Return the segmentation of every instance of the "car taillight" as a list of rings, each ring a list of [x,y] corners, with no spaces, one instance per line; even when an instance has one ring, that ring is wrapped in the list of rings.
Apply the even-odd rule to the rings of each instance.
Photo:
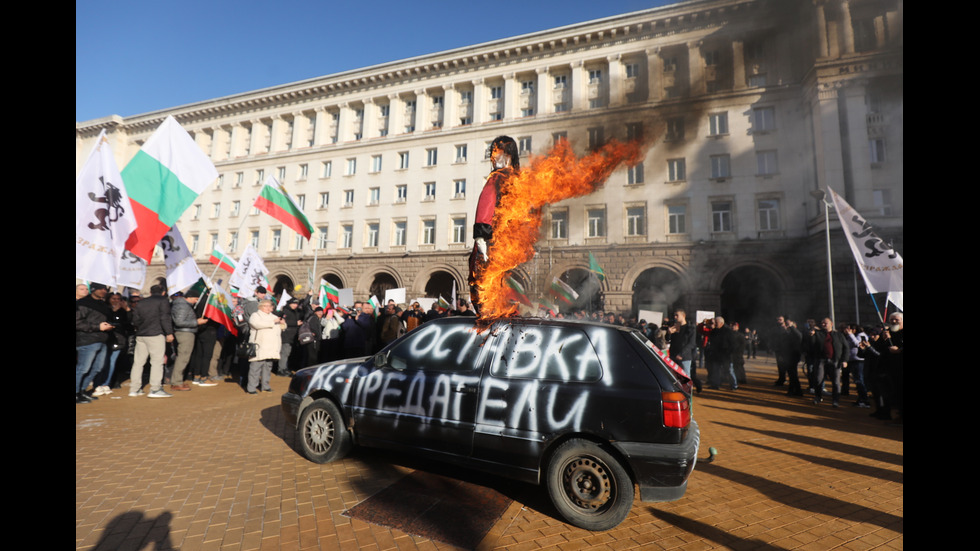
[[[687,397],[684,393],[678,392],[662,392],[663,416],[663,422],[666,427],[681,428],[687,427],[690,423],[691,419],[690,405]]]

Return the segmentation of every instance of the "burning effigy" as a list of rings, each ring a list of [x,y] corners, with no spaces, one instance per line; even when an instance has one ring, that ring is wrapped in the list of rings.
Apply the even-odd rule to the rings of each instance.
[[[476,275],[475,287],[480,299],[478,318],[483,323],[518,315],[520,298],[507,279],[511,270],[532,259],[535,253],[534,246],[540,236],[543,206],[567,199],[591,194],[621,165],[634,166],[643,159],[644,145],[636,141],[624,143],[612,140],[605,145],[581,157],[576,156],[567,140],[559,140],[549,152],[542,156],[532,156],[528,167],[513,171],[501,185],[499,202],[493,216],[493,234],[486,261]]]

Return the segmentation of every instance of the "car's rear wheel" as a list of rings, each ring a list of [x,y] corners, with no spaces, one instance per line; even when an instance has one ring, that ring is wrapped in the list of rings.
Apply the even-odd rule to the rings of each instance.
[[[334,403],[328,399],[322,398],[315,401],[303,411],[300,419],[299,428],[300,441],[304,455],[309,459],[317,463],[327,463],[344,457],[349,450],[351,445],[350,435],[344,424],[342,416]]]
[[[616,459],[596,443],[584,440],[573,439],[561,445],[552,456],[547,475],[547,486],[552,502],[564,518],[573,525],[590,530],[598,531],[611,529],[621,523],[627,516],[632,506],[634,491],[632,479]]]

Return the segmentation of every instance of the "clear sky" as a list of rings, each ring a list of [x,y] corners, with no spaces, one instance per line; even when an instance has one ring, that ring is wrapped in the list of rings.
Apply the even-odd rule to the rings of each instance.
[[[128,116],[388,62],[668,4],[675,0],[498,0],[473,2],[433,0],[419,2],[312,0],[237,1],[219,0],[76,0],[76,123],[114,114]]]

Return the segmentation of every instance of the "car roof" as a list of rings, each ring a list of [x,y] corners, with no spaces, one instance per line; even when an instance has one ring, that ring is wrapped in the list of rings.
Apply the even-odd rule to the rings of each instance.
[[[583,328],[592,327],[629,332],[638,331],[633,328],[588,320],[562,319],[535,317],[519,317],[515,316],[494,321],[491,326],[495,329],[513,325],[528,325],[558,327],[572,327]],[[477,318],[466,316],[453,316],[451,317],[441,318],[426,323],[460,323],[477,324]]]

